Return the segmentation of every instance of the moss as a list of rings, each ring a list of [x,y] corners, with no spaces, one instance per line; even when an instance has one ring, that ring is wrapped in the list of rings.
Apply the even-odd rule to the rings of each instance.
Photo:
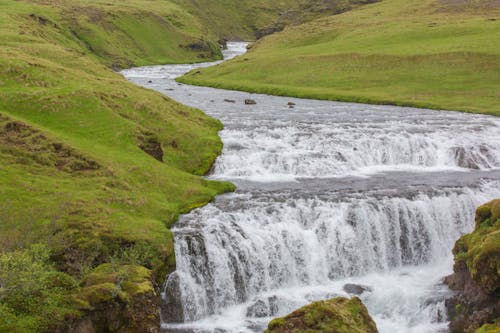
[[[152,271],[142,266],[134,265],[124,265],[102,264],[94,269],[86,278],[81,293],[76,297],[85,303],[95,306],[100,303],[107,302],[113,298],[117,298],[126,303],[130,302],[137,296],[143,294],[148,294],[152,295],[155,293],[152,281]]]
[[[480,327],[480,328],[475,331],[475,333],[500,333],[500,324],[487,324]]]
[[[454,248],[455,260],[457,263],[461,261],[465,262],[472,277],[484,291],[490,294],[494,293],[500,289],[500,277],[498,273],[500,269],[500,216],[499,212],[500,208],[500,200],[494,200],[476,209],[476,225],[475,229],[472,233],[465,235],[458,240]]]
[[[284,317],[272,320],[269,324],[266,333],[286,333],[284,332],[303,333],[325,332],[334,333],[372,333],[377,332],[376,325],[369,315],[367,310],[359,298],[355,297],[348,299],[340,297],[329,300],[316,302],[301,308]]]

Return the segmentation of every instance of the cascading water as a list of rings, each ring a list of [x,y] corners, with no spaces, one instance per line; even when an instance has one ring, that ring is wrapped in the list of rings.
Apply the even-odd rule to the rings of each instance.
[[[449,292],[439,281],[450,272],[452,265],[451,248],[458,237],[472,228],[474,207],[500,195],[500,120],[494,117],[448,112],[275,97],[177,84],[173,79],[191,69],[211,65],[207,64],[144,67],[125,71],[124,75],[134,82],[162,92],[185,104],[200,108],[223,122],[226,128],[220,133],[226,147],[209,177],[234,181],[239,187],[235,193],[219,196],[215,202],[182,217],[174,229],[177,270],[167,278],[165,287],[163,317],[165,330],[179,332],[260,332],[270,319],[315,300],[359,292],[381,332],[441,332],[446,330],[446,316],[442,305]],[[244,53],[245,43],[229,43],[229,56]],[[247,97],[256,100],[258,105],[249,106],[242,103]]]

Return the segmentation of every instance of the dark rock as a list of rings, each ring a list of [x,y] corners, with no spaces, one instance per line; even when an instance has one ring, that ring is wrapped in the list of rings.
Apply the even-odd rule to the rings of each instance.
[[[219,40],[218,39],[218,43],[221,48],[225,50],[226,48],[227,50],[227,44],[228,40],[224,38]]]
[[[246,99],[244,103],[247,105],[254,105],[258,103],[254,100],[252,99]]]
[[[456,242],[453,252],[455,256],[454,273],[443,280],[456,294],[445,302],[450,322],[450,331],[454,333],[473,332],[485,324],[492,323],[500,318],[500,277],[498,273],[500,258],[500,245],[494,236],[500,231],[500,200],[495,200],[480,207],[476,210],[476,227],[472,233],[463,236]]]
[[[152,80],[148,80],[148,83],[153,83],[153,81]]]
[[[180,47],[199,53],[197,57],[202,58],[212,57],[218,55],[220,55],[220,47],[214,43],[200,39],[199,40],[191,41],[193,42],[183,45],[179,45]]]
[[[468,152],[466,148],[462,147],[455,147],[454,149],[453,147],[454,157],[456,162],[458,166],[465,168],[474,169],[479,169],[480,167],[476,162],[473,155]]]
[[[278,300],[276,296],[272,296],[264,300],[260,299],[255,302],[247,308],[246,316],[253,318],[261,318],[266,317],[273,316],[277,314],[279,309],[278,306]]]
[[[348,293],[351,294],[356,295],[360,295],[364,293],[365,292],[371,292],[372,290],[372,288],[363,285],[355,284],[348,283],[343,286],[343,290]]]
[[[224,102],[233,103],[235,103],[235,100],[228,99],[224,99]]]
[[[182,302],[182,297],[180,289],[180,283],[179,276],[174,272],[168,276],[167,281],[165,287],[165,298],[162,303],[161,308],[162,320],[167,323],[182,323],[184,320],[184,316]]]
[[[247,309],[246,316],[249,317],[253,317],[260,318],[267,317],[269,312],[268,306],[263,300],[259,300],[253,304],[249,307]]]
[[[290,106],[294,106],[297,104],[293,102],[288,102],[288,104],[286,105]]]
[[[270,26],[263,28],[260,29],[255,32],[255,35],[256,39],[260,39],[264,37],[280,31],[284,30],[285,26],[285,24],[281,22],[278,22]]]

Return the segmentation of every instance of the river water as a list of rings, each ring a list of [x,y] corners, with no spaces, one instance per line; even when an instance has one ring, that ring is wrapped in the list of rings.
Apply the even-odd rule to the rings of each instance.
[[[366,288],[360,295],[381,332],[447,332],[444,301],[451,293],[440,281],[453,270],[451,250],[457,237],[472,230],[475,206],[500,196],[500,118],[453,112],[299,99],[254,94],[178,84],[174,79],[192,69],[215,64],[206,63],[193,65],[170,65],[136,68],[124,71],[125,77],[139,85],[156,90],[184,104],[198,108],[223,122],[226,127],[220,134],[225,146],[209,177],[233,181],[238,187],[236,192],[219,196],[214,202],[181,217],[174,229],[177,270],[166,279],[161,327],[167,332],[262,332],[273,317],[280,316],[312,301],[339,296],[352,296],[355,291],[345,287],[349,282]],[[227,59],[245,53],[245,43],[230,43],[225,55]],[[244,105],[244,99],[254,99],[257,105]]]

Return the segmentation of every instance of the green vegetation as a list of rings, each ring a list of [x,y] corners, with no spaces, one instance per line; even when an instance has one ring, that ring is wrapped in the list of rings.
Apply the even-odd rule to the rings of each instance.
[[[476,1],[427,0],[421,1],[383,0],[377,3],[365,5],[345,13],[318,19],[302,25],[289,27],[283,32],[265,38],[254,45],[248,54],[218,66],[191,73],[179,80],[186,83],[280,95],[345,101],[402,105],[457,110],[500,115],[499,93],[500,89],[500,9],[497,2],[492,0]]]
[[[340,297],[329,300],[316,302],[303,307],[284,317],[272,320],[269,324],[266,333],[313,333],[317,332],[342,333],[376,333],[377,329],[375,323],[369,315],[367,310],[359,298],[355,297],[351,299]]]
[[[220,59],[219,39],[230,37],[251,39],[260,28],[271,25],[283,11],[303,5],[303,0],[265,1],[239,1],[209,0],[202,8],[193,0],[52,0],[3,0],[0,4],[0,332],[36,332],[77,330],[90,327],[98,331],[140,332],[159,329],[158,287],[175,265],[172,234],[169,229],[179,215],[207,203],[217,194],[233,190],[233,184],[209,181],[199,176],[207,172],[222,149],[222,144],[217,134],[223,125],[197,110],[180,105],[158,93],[135,86],[113,70],[126,67],[164,63],[184,63]]]
[[[458,292],[447,301],[448,313],[450,320],[450,329],[454,332],[474,332],[478,333],[493,332],[498,332],[500,327],[498,323],[500,319],[498,315],[498,296],[500,289],[500,279],[499,275],[500,267],[500,199],[496,199],[476,209],[476,223],[474,231],[461,237],[456,243],[453,252],[455,258],[454,273],[444,280],[450,288]]]
[[[116,331],[125,323],[124,331],[143,331],[142,321],[158,327],[159,321],[152,292],[175,265],[170,227],[179,214],[208,203],[216,194],[234,189],[232,184],[205,180],[201,177],[210,167],[223,147],[217,133],[222,128],[221,123],[204,115],[201,111],[183,106],[155,92],[137,87],[109,68],[165,62],[192,62],[221,56],[213,41],[219,38],[216,31],[204,31],[203,21],[173,2],[140,0],[126,1],[21,1],[8,0],[0,2],[0,164],[0,331],[25,332],[65,331],[81,319],[89,316],[94,323],[113,323],[105,331]],[[110,267],[120,275],[119,281],[105,271]],[[148,293],[147,301],[137,301],[143,293]],[[108,276],[108,282],[100,281],[96,276]],[[142,318],[131,304],[141,307]]]
[[[488,324],[484,325],[474,332],[477,333],[499,333],[500,331],[500,325],[498,324]]]
[[[495,200],[478,208],[476,212],[476,224],[474,232],[463,236],[457,242],[453,251],[457,265],[462,261],[466,264],[471,276],[481,289],[490,294],[496,294],[500,289],[500,277],[498,273],[500,270],[500,200]]]

